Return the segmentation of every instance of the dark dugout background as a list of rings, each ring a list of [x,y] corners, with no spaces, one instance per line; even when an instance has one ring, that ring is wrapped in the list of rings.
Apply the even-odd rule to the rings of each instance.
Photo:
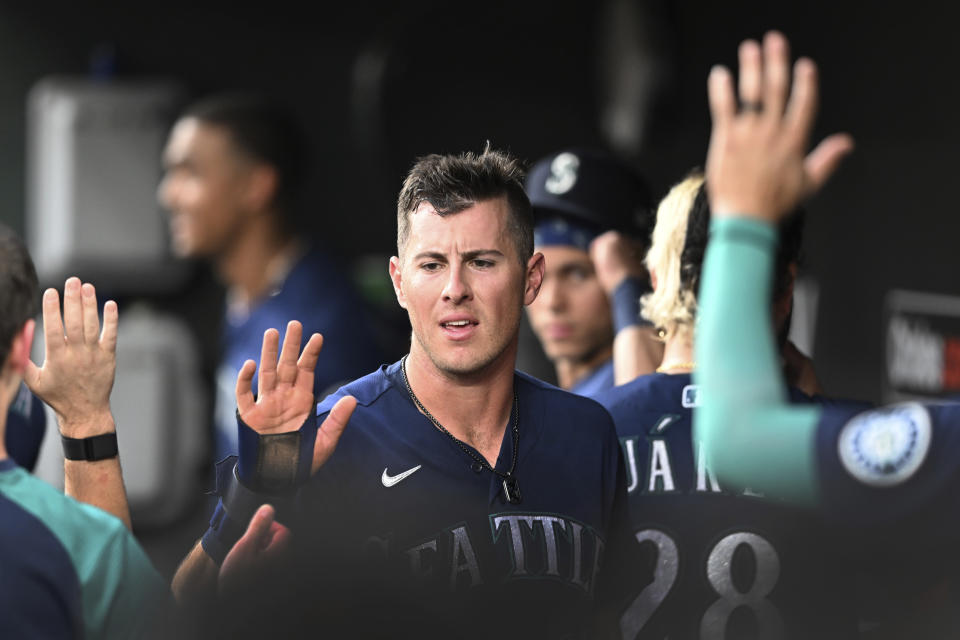
[[[658,197],[690,168],[703,162],[709,128],[705,84],[711,63],[734,64],[737,42],[773,27],[785,31],[797,54],[810,55],[822,66],[820,135],[842,129],[853,133],[859,147],[825,191],[809,208],[805,271],[821,284],[814,359],[825,389],[832,394],[879,400],[881,390],[883,297],[892,288],[960,294],[955,165],[960,138],[955,22],[934,3],[798,2],[794,3],[551,2],[547,1],[463,3],[421,1],[304,4],[277,0],[247,8],[225,3],[32,3],[0,8],[0,220],[23,230],[25,101],[28,88],[47,74],[87,74],[93,65],[112,69],[115,77],[160,76],[181,80],[192,95],[223,89],[256,89],[269,92],[300,111],[320,152],[307,227],[354,265],[361,279],[372,262],[371,295],[383,295],[391,315],[385,258],[393,252],[394,202],[404,172],[419,154],[481,149],[487,140],[530,161],[562,146],[613,144],[644,172]],[[216,331],[218,304],[208,302],[192,321],[200,333]],[[184,296],[207,299],[206,293],[219,294],[208,273],[198,276]],[[612,105],[619,105],[619,124],[610,127]]]

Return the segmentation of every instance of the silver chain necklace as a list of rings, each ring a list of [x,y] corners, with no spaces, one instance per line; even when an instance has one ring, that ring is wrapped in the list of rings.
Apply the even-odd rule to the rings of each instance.
[[[431,422],[438,429],[451,439],[470,457],[478,464],[501,478],[504,496],[508,503],[517,504],[521,503],[521,495],[516,478],[514,474],[518,458],[519,438],[519,412],[517,392],[514,388],[514,421],[512,430],[513,448],[512,460],[510,469],[504,473],[491,466],[483,457],[477,455],[463,442],[451,433],[427,410],[414,393],[407,378],[406,369],[407,354],[401,360],[401,371],[404,383],[411,399],[418,408]]]

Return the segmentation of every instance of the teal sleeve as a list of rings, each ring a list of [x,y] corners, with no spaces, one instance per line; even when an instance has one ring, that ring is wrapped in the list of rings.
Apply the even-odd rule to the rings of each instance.
[[[86,638],[135,638],[156,634],[158,627],[170,623],[172,600],[170,592],[142,549],[120,520],[97,508],[75,501],[19,468],[13,481],[4,485],[5,494],[46,525],[58,540],[70,557],[81,588],[83,623]]]
[[[785,385],[779,365],[771,319],[772,272],[777,242],[776,229],[759,221],[737,218],[714,220],[703,267],[703,277],[698,299],[698,323],[695,343],[700,405],[694,416],[695,435],[702,443],[710,465],[723,484],[810,506],[816,502],[815,434],[821,410],[816,406],[788,405]]]

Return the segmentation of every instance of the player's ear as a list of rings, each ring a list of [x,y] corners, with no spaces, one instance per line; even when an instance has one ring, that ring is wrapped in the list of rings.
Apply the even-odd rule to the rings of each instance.
[[[394,289],[396,297],[400,306],[405,309],[407,308],[405,295],[403,289],[402,273],[400,263],[400,258],[396,256],[392,256],[389,262],[389,273]]]
[[[14,336],[6,364],[12,372],[21,377],[29,360],[36,324],[35,320],[29,319],[24,325]]]
[[[655,291],[657,287],[657,278],[655,269],[651,268],[650,267],[649,272],[651,286]]]
[[[536,298],[542,285],[545,268],[545,259],[542,253],[536,252],[527,262],[525,283],[524,300],[524,305],[530,305]]]
[[[245,194],[247,205],[252,211],[261,211],[271,206],[276,196],[278,184],[278,175],[276,169],[266,164],[257,164],[250,169]]]

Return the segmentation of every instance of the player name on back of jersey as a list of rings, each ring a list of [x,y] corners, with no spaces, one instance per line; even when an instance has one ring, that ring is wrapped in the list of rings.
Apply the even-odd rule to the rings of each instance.
[[[638,492],[646,494],[668,494],[680,492],[695,493],[729,493],[722,489],[715,475],[707,465],[700,446],[696,450],[693,478],[680,479],[675,476],[675,469],[691,468],[687,465],[675,465],[675,447],[691,448],[688,440],[682,439],[671,442],[667,437],[661,438],[643,435],[621,438],[626,469],[629,495]],[[666,430],[674,416],[666,415],[658,422]],[[759,498],[763,495],[746,488],[740,495]]]

